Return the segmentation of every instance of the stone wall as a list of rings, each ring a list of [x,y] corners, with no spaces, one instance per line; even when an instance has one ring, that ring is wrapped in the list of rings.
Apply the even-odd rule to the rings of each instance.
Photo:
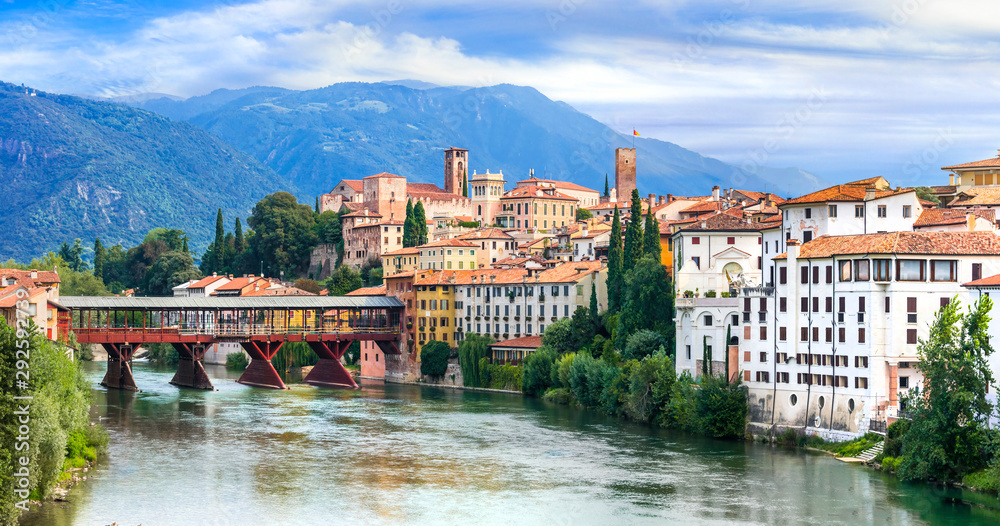
[[[337,259],[336,245],[330,244],[321,244],[313,249],[310,258],[310,263],[308,273],[314,280],[321,281],[330,275],[335,267]]]

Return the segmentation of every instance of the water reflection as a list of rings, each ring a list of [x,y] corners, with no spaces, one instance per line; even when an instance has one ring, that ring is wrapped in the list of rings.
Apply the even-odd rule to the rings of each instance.
[[[112,431],[111,455],[92,479],[71,493],[71,504],[49,506],[23,521],[28,525],[128,524],[515,524],[774,523],[997,524],[1000,514],[984,508],[945,501],[968,493],[909,484],[823,456],[740,442],[719,442],[633,424],[587,412],[508,395],[364,382],[362,391],[336,391],[295,384],[285,392],[236,385],[237,374],[218,367],[208,369],[217,391],[182,390],[167,384],[173,372],[139,364],[134,371],[143,393],[97,390],[94,411]],[[996,507],[996,499],[976,495],[971,500]],[[101,364],[94,364],[91,372],[95,385],[102,375]]]

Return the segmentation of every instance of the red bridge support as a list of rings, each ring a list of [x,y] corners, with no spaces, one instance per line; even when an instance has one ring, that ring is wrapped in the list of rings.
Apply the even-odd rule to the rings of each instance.
[[[277,341],[249,341],[240,343],[244,349],[251,357],[251,361],[237,382],[248,385],[280,389],[288,389],[270,361],[285,342]]]
[[[204,368],[202,361],[206,352],[205,346],[201,345],[185,343],[173,343],[174,348],[176,349],[179,355],[178,369],[170,383],[174,385],[199,389],[212,390],[214,387],[209,378]]]
[[[345,367],[341,364],[340,360],[350,345],[351,341],[319,341],[317,342],[308,342],[313,351],[318,355],[319,361],[303,381],[311,385],[350,389],[358,389],[359,387]]]
[[[138,391],[133,375],[131,367],[132,356],[134,350],[132,345],[112,343],[103,343],[102,345],[108,354],[108,361],[107,372],[100,385],[110,388]]]

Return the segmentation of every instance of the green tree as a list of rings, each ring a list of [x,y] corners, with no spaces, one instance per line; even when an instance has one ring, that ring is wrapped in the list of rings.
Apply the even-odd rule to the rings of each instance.
[[[621,306],[621,294],[623,283],[623,270],[622,261],[623,257],[621,224],[619,212],[615,205],[609,243],[608,270],[607,286],[608,290],[608,312],[617,313]]]
[[[342,265],[334,270],[324,283],[324,287],[327,289],[329,296],[343,296],[348,293],[363,287],[364,285],[360,272],[348,265]]]
[[[659,224],[653,216],[652,206],[650,206],[646,218],[644,233],[644,255],[652,255],[657,261],[661,261],[661,249],[659,228]]]
[[[576,211],[576,221],[583,221],[593,218],[593,213],[589,210],[585,208],[578,207]]]
[[[469,198],[468,183],[467,169],[466,169],[464,174],[462,187],[463,189],[463,197]]]
[[[152,228],[146,235],[143,240],[143,244],[149,244],[158,241],[162,241],[169,250],[183,250],[183,246],[186,235],[184,231],[178,229]]]
[[[405,248],[413,247],[416,246],[416,237],[417,227],[414,218],[414,208],[411,199],[407,199],[407,204],[403,229],[403,244]]]
[[[428,243],[428,230],[426,220],[425,211],[422,203],[418,201],[418,202],[414,207],[414,212],[413,216],[416,229],[415,244],[414,246],[419,246]]]
[[[451,350],[447,343],[435,340],[429,340],[421,349],[420,356],[421,364],[420,368],[423,376],[440,377],[444,375],[447,370],[448,360]]]
[[[608,179],[608,175],[606,172],[605,185],[603,197],[607,198],[611,197],[610,196],[610,189]]]
[[[629,333],[622,356],[623,360],[641,360],[657,352],[666,348],[667,343],[664,337],[658,332],[646,329],[642,329],[633,333]]]
[[[93,275],[99,278],[103,279],[104,273],[104,269],[106,258],[106,250],[98,237],[94,243],[94,264]]]
[[[326,211],[317,216],[315,228],[318,243],[323,244],[331,244],[335,245],[342,240],[342,224],[338,213],[331,211]]]
[[[263,261],[266,274],[274,276],[283,271],[290,277],[296,275],[308,265],[311,252],[317,241],[313,229],[315,220],[312,208],[297,202],[294,196],[286,192],[278,192],[267,196],[255,205],[247,224],[255,231],[249,242],[251,251],[256,258]]]
[[[641,201],[637,190],[633,190],[629,221],[626,228],[624,250],[622,265],[623,272],[629,271],[637,264],[643,253],[643,240],[641,206]]]
[[[558,355],[555,350],[543,344],[534,352],[527,355],[522,362],[522,392],[530,396],[540,397],[548,389],[553,385],[551,374],[554,365],[558,359]]]
[[[466,335],[465,339],[459,344],[458,349],[459,362],[462,372],[464,385],[470,387],[488,387],[480,384],[482,373],[480,369],[480,361],[487,356],[489,345],[495,341],[488,336],[482,336],[470,333]]]
[[[959,313],[959,303],[956,298],[938,311],[927,339],[919,343],[920,370],[924,377],[925,392],[912,394],[905,399],[913,420],[904,437],[899,473],[903,479],[935,479],[943,481],[958,479],[965,474],[984,467],[990,458],[988,421],[994,406],[986,399],[987,388],[995,382],[987,359],[993,352],[988,333],[992,302],[989,296],[981,296],[965,315]]]
[[[315,201],[315,206],[314,210],[317,215],[321,213],[320,208],[320,201],[319,196],[316,196]]]
[[[596,286],[596,280],[593,280],[589,306],[589,312],[592,324],[595,331],[599,330],[601,326],[601,323],[598,304]]]
[[[666,409],[669,402],[670,391],[675,380],[675,374],[672,361],[662,351],[640,360],[634,360],[629,368],[628,387],[623,406],[626,415],[639,422],[648,422],[655,421]]]
[[[234,250],[237,257],[239,257],[243,255],[246,249],[245,241],[240,218],[236,218],[235,222],[234,237]]]
[[[200,278],[201,274],[195,267],[191,254],[176,250],[167,252],[158,257],[154,263],[145,274],[146,283],[143,288],[146,294],[156,296],[165,296],[172,295],[172,288],[190,280]]]
[[[542,337],[542,344],[551,348],[559,354],[563,354],[579,350],[576,346],[577,341],[573,331],[571,321],[566,318],[562,318],[546,327]]]
[[[217,214],[215,232],[215,236],[213,244],[213,254],[212,271],[221,271],[225,263],[224,258],[225,245],[224,241],[225,231],[222,211],[219,207]]]
[[[80,272],[89,269],[89,266],[83,261],[82,256],[84,251],[81,240],[77,237],[72,246],[65,242],[61,246],[59,252],[59,256],[68,264],[69,268],[76,272]]]
[[[707,380],[711,375],[711,371],[712,353],[710,348],[707,342],[707,336],[703,336],[703,353],[702,376],[703,381]]]
[[[629,335],[643,329],[655,331],[664,336],[669,356],[674,354],[674,294],[673,287],[660,261],[650,256],[646,256],[626,275],[622,305],[618,318],[616,332],[620,335]]]
[[[709,375],[702,380],[702,384],[697,395],[697,409],[702,425],[702,433],[715,438],[734,439],[744,438],[747,423],[748,405],[746,391],[741,384],[741,379],[737,378],[732,384],[720,378]]]

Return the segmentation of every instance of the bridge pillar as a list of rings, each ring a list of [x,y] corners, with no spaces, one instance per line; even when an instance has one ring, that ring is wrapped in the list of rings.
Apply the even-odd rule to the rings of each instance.
[[[240,344],[251,357],[251,361],[237,382],[247,385],[280,389],[288,389],[270,361],[285,342],[259,341],[247,341]]]
[[[304,379],[304,382],[312,385],[330,387],[352,389],[358,389],[359,387],[351,375],[341,363],[340,360],[350,345],[352,341],[317,341],[319,342],[307,342],[319,358],[318,362]]]
[[[132,356],[134,350],[131,345],[108,343],[101,344],[108,354],[108,361],[107,372],[100,385],[110,388],[138,391],[133,375],[131,367]]]
[[[206,351],[204,345],[194,345],[186,343],[174,343],[172,344],[177,351],[179,356],[178,369],[170,383],[177,386],[211,390],[214,388],[203,366],[203,359]]]

